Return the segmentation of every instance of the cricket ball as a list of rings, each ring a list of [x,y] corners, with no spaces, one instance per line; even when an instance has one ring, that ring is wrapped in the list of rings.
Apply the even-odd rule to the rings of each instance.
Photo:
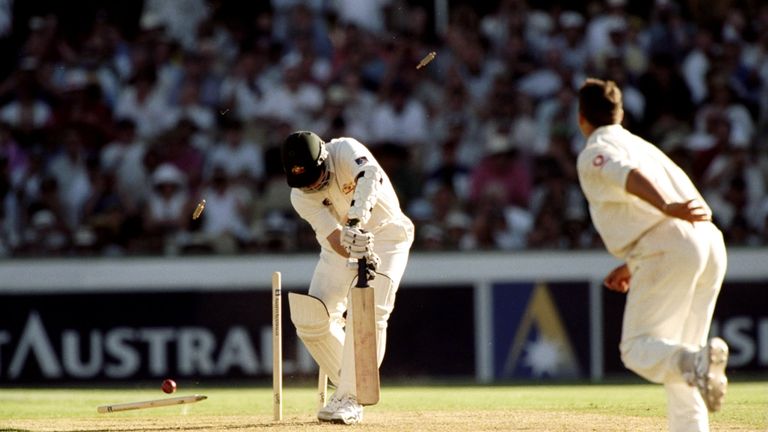
[[[170,379],[165,379],[162,383],[161,388],[164,393],[169,394],[173,393],[176,391],[177,387],[176,383],[174,380]]]

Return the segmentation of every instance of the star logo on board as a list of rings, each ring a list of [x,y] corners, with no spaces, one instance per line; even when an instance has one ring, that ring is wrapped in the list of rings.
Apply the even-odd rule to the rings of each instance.
[[[559,375],[559,370],[563,362],[563,354],[561,346],[558,343],[540,336],[537,340],[528,343],[525,349],[525,356],[522,361],[523,365],[530,368],[534,377],[539,378],[546,376],[554,377]]]
[[[573,378],[579,375],[579,363],[560,314],[549,289],[546,284],[538,284],[533,290],[520,323],[507,353],[502,372],[502,376],[512,376],[521,368],[529,370],[531,375],[538,378],[546,376],[554,378]]]

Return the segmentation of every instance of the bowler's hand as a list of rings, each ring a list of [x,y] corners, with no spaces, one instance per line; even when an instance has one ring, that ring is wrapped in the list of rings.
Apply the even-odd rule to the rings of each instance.
[[[685,202],[678,202],[665,204],[662,209],[664,213],[670,216],[692,222],[711,221],[711,213],[699,200],[693,199]]]
[[[628,292],[631,275],[628,267],[626,264],[622,264],[611,271],[604,279],[603,283],[607,289],[620,293],[624,293]]]

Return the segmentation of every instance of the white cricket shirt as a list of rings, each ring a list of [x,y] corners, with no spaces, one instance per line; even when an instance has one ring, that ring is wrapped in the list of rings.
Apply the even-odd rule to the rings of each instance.
[[[618,124],[598,127],[588,138],[585,148],[579,153],[577,167],[581,187],[589,203],[589,208],[593,223],[610,253],[623,260],[630,248],[645,232],[668,216],[640,198],[626,191],[626,182],[629,172],[636,168],[640,169],[658,189],[667,202],[680,202],[698,198],[704,206],[704,200],[685,172],[680,168],[656,146],[631,133]]]
[[[328,236],[336,229],[340,229],[345,222],[355,188],[355,179],[362,168],[367,165],[379,166],[383,181],[377,192],[378,199],[370,218],[363,228],[375,234],[389,223],[407,224],[411,223],[401,210],[397,195],[388,177],[368,149],[354,138],[343,137],[334,139],[326,143],[328,168],[331,172],[330,184],[323,191],[308,193],[293,187],[291,194],[292,205],[300,216],[311,224],[320,243],[325,244]]]

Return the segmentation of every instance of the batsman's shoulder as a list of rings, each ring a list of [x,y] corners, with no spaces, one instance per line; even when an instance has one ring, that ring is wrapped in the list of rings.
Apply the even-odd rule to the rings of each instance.
[[[331,147],[339,151],[352,151],[356,148],[361,147],[365,147],[360,141],[352,137],[337,137],[327,143],[330,149]]]

